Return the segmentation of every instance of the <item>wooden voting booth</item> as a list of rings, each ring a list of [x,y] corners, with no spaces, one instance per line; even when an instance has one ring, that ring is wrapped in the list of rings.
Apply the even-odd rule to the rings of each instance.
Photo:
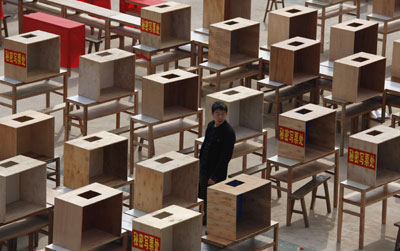
[[[190,41],[191,19],[191,6],[184,4],[171,1],[159,4],[142,8],[141,11],[141,39],[140,37],[141,44],[158,49],[161,49],[176,46]]]
[[[207,238],[212,238],[211,235],[233,241],[252,234],[270,225],[271,223],[271,185],[270,181],[245,174],[231,178],[208,187],[207,196]]]
[[[124,137],[104,131],[65,142],[64,147],[64,186],[74,189],[96,182],[101,183],[118,182],[122,183],[126,182],[127,178],[128,139]]]
[[[161,120],[167,120],[182,114],[194,112],[198,110],[198,94],[199,90],[198,75],[178,69],[156,74],[143,77],[142,94],[142,114],[148,116]]]
[[[203,0],[203,28],[209,29],[210,25],[216,23],[235,18],[240,17],[247,19],[251,19],[251,0]]]
[[[23,82],[32,82],[36,80],[42,79],[60,72],[60,36],[39,30],[21,34],[6,38],[4,44],[4,76]]]
[[[46,207],[46,163],[44,162],[20,155],[0,161],[0,224],[3,223],[12,221],[35,212]]]
[[[349,144],[347,162],[348,162],[347,173],[347,179],[353,181],[366,185],[374,187],[379,186],[400,178],[400,166],[399,168],[400,158],[399,152],[400,146],[400,131],[390,127],[380,125],[353,135],[349,137]]]
[[[293,5],[288,7],[269,12],[268,23],[268,46],[272,46],[274,44],[297,36],[306,38],[311,39],[316,39],[317,31],[317,20],[318,10],[302,6],[297,5]]]
[[[202,218],[201,214],[192,210],[180,207],[172,204],[171,206],[164,208],[132,220],[132,246],[134,251],[145,250],[151,250],[149,249],[144,249],[145,241],[148,240],[148,245],[154,248],[153,250],[167,251],[172,250],[180,250],[201,251]]]
[[[54,117],[38,112],[31,110],[20,112],[20,113],[0,118],[0,133],[3,143],[0,144],[0,160],[12,157],[18,155],[26,155],[35,158],[46,159],[50,159],[54,157]]]
[[[126,92],[134,92],[135,88],[135,54],[118,49],[111,49],[81,56],[79,63],[79,83],[78,94],[82,96],[98,102],[114,98],[116,96],[120,96]]]
[[[313,159],[326,153],[331,152],[335,149],[335,135],[336,131],[335,127],[336,111],[331,109],[312,104],[309,104],[286,112],[279,115],[278,144],[278,155],[287,158],[303,162],[307,162],[308,159]]]
[[[55,197],[54,216],[54,229],[53,244],[65,249],[74,250],[91,250],[95,248],[117,239],[121,236],[122,208],[122,191],[117,190],[97,183],[88,185]]]
[[[378,32],[378,23],[376,22],[359,19],[353,19],[351,20],[334,25],[331,28],[330,44],[329,55],[329,60],[334,61],[338,59],[352,55],[359,52],[364,52],[372,54],[377,54]]]
[[[400,82],[400,40],[395,40],[393,44],[393,48],[392,67],[392,80],[398,82]]]
[[[306,82],[315,78],[319,75],[320,53],[320,41],[299,37],[295,37],[272,45],[271,47],[270,72],[270,80],[288,85],[293,85]]]
[[[258,58],[260,24],[257,22],[242,18],[235,18],[210,25],[210,34],[208,58],[209,62],[229,66],[239,64],[244,61],[250,59]]]
[[[136,164],[135,183],[134,208],[146,212],[152,212],[174,204],[179,206],[186,207],[197,202],[199,173],[199,159],[176,152],[169,152],[141,162]]]
[[[224,103],[228,106],[227,120],[234,129],[235,131],[237,141],[243,138],[248,137],[253,134],[257,134],[263,130],[263,93],[260,91],[245,87],[240,86],[211,94],[206,96],[206,125],[212,120],[211,108],[214,102],[219,101]]]
[[[386,58],[381,56],[362,52],[334,61],[334,68],[332,92],[333,98],[356,103],[379,95],[383,93],[385,80]]]
[[[373,0],[373,6],[372,13],[381,15],[393,18],[394,17],[399,17],[400,15],[400,0]]]

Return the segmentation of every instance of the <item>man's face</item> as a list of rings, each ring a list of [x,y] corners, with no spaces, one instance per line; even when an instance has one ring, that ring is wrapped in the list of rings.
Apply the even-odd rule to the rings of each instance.
[[[215,122],[215,126],[217,127],[223,123],[226,119],[227,113],[223,110],[218,109],[216,110],[212,113],[213,118]]]

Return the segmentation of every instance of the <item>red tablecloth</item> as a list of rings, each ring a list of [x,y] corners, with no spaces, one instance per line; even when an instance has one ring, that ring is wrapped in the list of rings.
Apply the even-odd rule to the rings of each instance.
[[[111,5],[110,0],[77,0],[80,1],[91,4],[101,7],[109,9],[111,9]]]
[[[1,19],[4,19],[4,15],[2,5],[2,0],[0,0],[0,15]]]
[[[84,24],[58,17],[50,15],[43,13],[38,12],[32,14],[24,15],[23,20],[23,33],[28,32],[36,30],[40,30],[55,34],[60,35],[61,61],[61,66],[67,68],[74,68],[79,66],[79,56],[85,54],[85,28]]]

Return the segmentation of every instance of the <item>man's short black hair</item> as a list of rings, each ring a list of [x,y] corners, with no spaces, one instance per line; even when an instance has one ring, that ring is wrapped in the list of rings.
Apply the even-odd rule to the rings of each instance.
[[[228,112],[228,108],[225,103],[217,101],[218,102],[214,102],[212,106],[212,113],[213,113],[217,110],[222,110],[226,112],[226,113]]]

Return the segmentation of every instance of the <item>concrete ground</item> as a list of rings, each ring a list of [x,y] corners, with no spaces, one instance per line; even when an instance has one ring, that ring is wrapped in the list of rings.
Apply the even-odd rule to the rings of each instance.
[[[342,241],[339,245],[336,240],[337,216],[337,209],[333,209],[332,214],[327,214],[325,203],[317,200],[315,211],[309,212],[310,228],[304,228],[303,218],[299,215],[293,215],[292,226],[285,227],[285,213],[286,205],[285,194],[282,199],[277,199],[276,192],[272,191],[272,219],[280,223],[280,250],[298,250],[300,246],[310,250],[358,250],[358,232],[359,222],[357,217],[345,215],[343,224]],[[370,205],[366,211],[365,246],[365,250],[393,250],[397,231],[393,224],[400,220],[399,212],[400,200],[391,198],[388,203],[387,225],[380,224],[381,214],[381,204]],[[261,23],[260,45],[265,45],[267,41],[267,24],[262,21],[267,0],[252,2],[252,19]],[[55,135],[56,155],[62,157],[63,164],[63,146],[64,130],[62,126],[62,116],[61,111],[53,114],[56,118]],[[274,123],[271,115],[264,118],[264,126],[268,131],[268,156],[274,156],[277,151],[277,142],[274,136]],[[192,29],[202,27],[202,1],[196,0],[180,0],[192,6]],[[178,149],[178,136],[172,136],[156,141],[156,155]],[[111,130],[116,120],[110,116],[89,122],[89,134],[104,130]],[[30,109],[38,110],[45,107],[44,95],[24,100],[18,102],[18,112]],[[18,25],[15,6],[5,5],[5,13],[13,15],[8,24],[10,35],[16,35]],[[392,44],[394,40],[400,38],[400,33],[389,35],[387,46],[387,76],[390,75],[392,52]],[[78,70],[74,69],[69,80],[69,95],[77,95]],[[321,56],[321,61],[326,60],[328,56],[330,25],[337,23],[337,19],[331,19],[327,21],[325,52]],[[346,180],[346,153],[340,160],[340,180]],[[235,159],[230,162],[229,174],[241,169],[241,159]],[[367,3],[363,0],[362,19],[372,11],[371,2]],[[194,136],[186,133],[185,147],[193,145]],[[250,156],[248,160],[250,166],[260,163],[260,157]],[[6,116],[11,114],[10,108],[0,107],[0,116]],[[295,4],[304,5],[304,1],[294,0],[285,0],[287,6]],[[81,136],[79,130],[73,127],[71,134],[71,139]],[[52,96],[51,104],[57,104],[63,101],[60,96]],[[123,116],[121,121],[122,127],[129,124],[128,116]],[[26,247],[26,238],[22,238],[19,242],[19,249]],[[113,10],[118,10],[119,0],[112,0]],[[42,237],[39,247],[43,248],[47,242],[47,237]],[[329,185],[332,200],[333,197],[333,179],[329,180]],[[136,68],[137,74],[143,76],[145,73],[144,69]],[[136,160],[146,159],[146,155],[140,155],[136,152]],[[303,185],[307,181],[295,183],[294,190]],[[141,91],[141,82],[136,80],[136,87]],[[306,204],[309,205],[311,195],[306,195]],[[118,47],[117,41],[112,41],[112,47]],[[0,58],[3,58],[3,49],[0,49]],[[290,109],[290,105],[286,104],[284,110]],[[354,17],[346,16],[344,20],[352,19]],[[377,48],[380,54],[381,42]],[[0,87],[0,91],[4,91],[5,87]],[[337,134],[337,145],[339,145],[339,138]],[[0,74],[4,71],[1,65]],[[389,126],[389,120],[384,124]],[[202,102],[204,103],[204,96]]]

